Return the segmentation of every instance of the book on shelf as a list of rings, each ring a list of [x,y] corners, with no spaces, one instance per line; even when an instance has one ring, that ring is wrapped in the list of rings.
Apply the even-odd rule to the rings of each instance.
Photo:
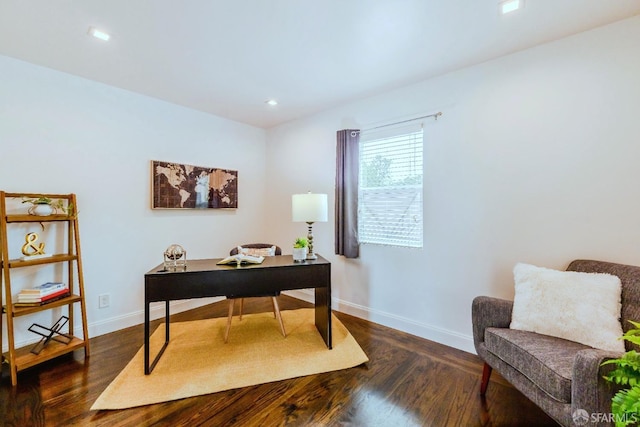
[[[65,283],[61,282],[48,282],[41,285],[31,288],[22,289],[19,293],[24,294],[43,296],[51,294],[58,291],[62,289],[68,289],[68,287]]]
[[[68,287],[65,287],[52,292],[42,296],[35,294],[23,294],[22,292],[17,295],[17,302],[42,302],[66,293],[70,293]]]
[[[242,264],[261,264],[264,260],[264,256],[255,256],[244,254],[236,254],[223,259],[217,263],[218,265],[235,264],[237,265]]]
[[[41,306],[70,296],[71,295],[68,289],[64,293],[39,301],[19,301],[13,304],[16,307],[28,307]]]

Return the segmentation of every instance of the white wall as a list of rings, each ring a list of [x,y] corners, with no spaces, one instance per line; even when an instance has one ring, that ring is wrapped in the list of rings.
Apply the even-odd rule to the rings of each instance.
[[[304,224],[290,223],[290,194],[311,190],[330,194],[330,222],[314,225],[317,252],[332,260],[334,308],[472,352],[470,301],[479,294],[513,298],[512,266],[520,261],[563,270],[572,259],[588,258],[640,265],[640,66],[640,16],[618,23],[567,38],[331,110],[268,130],[267,173],[276,185],[270,187],[270,240],[287,241],[305,233]],[[424,201],[424,249],[414,250],[364,245],[359,260],[346,260],[333,254],[333,209],[336,130],[353,126],[366,127],[442,110],[443,117],[426,125]]]
[[[290,223],[290,194],[311,191],[330,194],[330,222],[314,224],[316,251],[332,260],[334,308],[466,350],[471,350],[470,304],[476,294],[513,297],[511,267],[519,261],[563,269],[574,258],[593,258],[637,265],[640,258],[640,172],[636,161],[640,153],[640,61],[637,42],[640,38],[640,16],[631,19],[327,111],[314,116],[264,131],[108,86],[0,56],[0,188],[14,192],[74,192],[78,195],[90,332],[92,337],[143,321],[143,274],[161,261],[161,254],[170,243],[180,243],[187,249],[189,258],[220,256],[239,241],[269,240],[282,246],[287,254],[294,237],[306,234],[306,225]],[[333,254],[333,201],[335,162],[335,131],[344,127],[373,125],[442,110],[441,120],[426,123],[425,246],[421,251],[363,245],[360,259],[347,261]],[[150,163],[152,159],[234,169],[239,170],[239,209],[231,211],[152,211],[149,207]],[[51,323],[56,313],[18,319],[18,343],[35,339],[26,329],[31,322]],[[111,293],[111,307],[98,310],[98,294]],[[29,269],[17,273],[23,280],[48,279]],[[18,229],[13,235],[22,240],[27,229]],[[178,311],[204,301],[176,305]]]
[[[265,223],[261,212],[265,204],[265,131],[184,108],[154,99],[5,57],[0,56],[0,189],[11,192],[77,193],[90,334],[94,336],[143,322],[143,274],[162,262],[162,253],[172,243],[182,244],[191,259],[226,255],[235,244],[264,238]],[[150,210],[150,163],[152,159],[239,170],[239,208],[235,210]],[[34,320],[47,325],[57,318],[57,311],[17,319],[17,343],[22,344],[38,337],[26,330]],[[47,281],[53,279],[35,267],[13,270],[23,283]],[[12,256],[19,256],[26,231],[39,231],[39,224],[19,228],[13,230]],[[111,293],[111,307],[98,310],[98,294]],[[175,311],[194,306],[189,303],[178,304]],[[6,335],[2,343],[6,350]]]

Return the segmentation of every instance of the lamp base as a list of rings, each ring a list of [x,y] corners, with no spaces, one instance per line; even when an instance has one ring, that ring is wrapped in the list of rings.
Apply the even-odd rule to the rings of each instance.
[[[308,242],[308,249],[309,247],[308,253],[306,259],[309,260],[316,260],[317,256],[315,254],[313,246],[313,235],[312,228],[313,222],[307,222],[308,226],[308,234],[307,238]]]

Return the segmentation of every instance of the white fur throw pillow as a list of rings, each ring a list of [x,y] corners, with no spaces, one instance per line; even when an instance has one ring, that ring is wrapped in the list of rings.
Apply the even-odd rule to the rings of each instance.
[[[568,271],[560,271],[519,263],[514,268],[515,294],[510,328],[534,332],[566,339],[601,349],[624,352],[624,344],[620,337],[623,333],[620,321],[621,303],[621,282],[617,276],[601,273],[588,273]]]

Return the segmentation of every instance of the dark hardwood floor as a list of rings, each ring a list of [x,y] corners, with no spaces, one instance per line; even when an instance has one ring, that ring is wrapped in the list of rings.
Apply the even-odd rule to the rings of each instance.
[[[371,358],[367,364],[355,368],[244,388],[176,401],[119,411],[89,411],[92,403],[125,366],[143,344],[143,329],[141,325],[94,338],[91,342],[91,357],[85,361],[82,350],[18,373],[18,387],[11,387],[7,366],[3,368],[0,383],[0,426],[156,426],[473,426],[556,426],[555,422],[494,372],[485,400],[478,395],[482,364],[477,356],[340,313],[336,314]],[[225,316],[227,304],[224,301],[172,316],[172,322]],[[245,313],[271,310],[268,298],[246,300]],[[280,299],[281,309],[294,309],[312,305],[283,295]],[[211,362],[215,364],[215,349],[212,349]],[[160,323],[155,320],[153,329]]]

